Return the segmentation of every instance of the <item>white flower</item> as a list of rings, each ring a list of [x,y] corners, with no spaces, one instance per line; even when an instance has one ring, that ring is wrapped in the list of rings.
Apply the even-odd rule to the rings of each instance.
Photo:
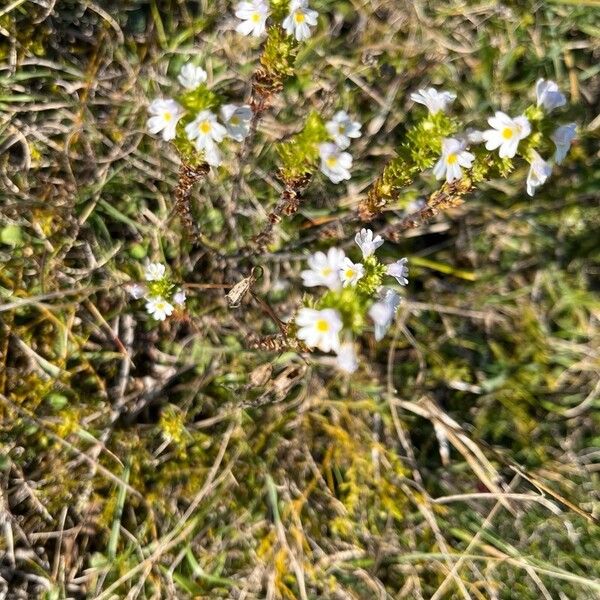
[[[171,315],[174,309],[173,305],[161,297],[151,297],[146,303],[146,309],[149,314],[155,319],[159,321],[164,321],[166,317]]]
[[[550,164],[544,160],[542,158],[535,150],[531,150],[533,158],[532,160],[527,178],[527,192],[529,196],[533,196],[537,187],[541,186],[551,174],[552,168]]]
[[[127,284],[125,288],[132,298],[137,300],[143,297],[147,293],[147,289],[144,285],[137,283]]]
[[[340,345],[337,353],[336,366],[341,370],[347,373],[354,373],[359,367],[354,344],[351,342],[345,342]]]
[[[571,123],[569,124],[558,127],[551,137],[556,147],[554,158],[557,164],[561,164],[565,158],[570,148],[572,142],[576,134],[576,123]]]
[[[461,167],[470,168],[474,159],[474,155],[464,149],[464,145],[459,140],[452,138],[444,138],[442,141],[442,155],[432,170],[437,180],[444,179],[449,182],[462,178],[462,171]]]
[[[144,274],[146,281],[157,281],[163,279],[166,269],[165,265],[155,262],[149,264],[145,267]]]
[[[373,230],[363,228],[362,230],[355,235],[355,243],[358,245],[362,252],[363,258],[366,258],[372,255],[384,242],[383,238],[379,235],[374,236]]]
[[[227,130],[228,136],[237,141],[241,141],[248,135],[253,114],[252,110],[249,105],[244,105],[240,106],[232,104],[227,104],[222,106],[221,111],[221,116]]]
[[[332,182],[336,184],[344,180],[350,179],[350,172],[349,170],[352,166],[352,157],[349,153],[341,151],[336,144],[330,143],[323,143],[319,145],[319,150],[321,161],[320,169]]]
[[[204,156],[205,160],[208,164],[212,166],[217,167],[221,164],[222,160],[222,156],[219,148],[215,142],[209,141],[206,146],[204,150]]]
[[[468,128],[465,132],[465,137],[468,144],[478,144],[484,142],[483,131],[477,130],[472,128]]]
[[[425,105],[431,114],[435,114],[441,111],[445,112],[449,104],[453,102],[456,98],[456,94],[452,92],[446,91],[438,92],[435,88],[431,87],[426,89],[420,89],[410,95],[410,99],[417,103]]]
[[[340,348],[339,333],[343,326],[341,318],[337,310],[333,309],[328,309],[318,310],[307,308],[301,308],[295,320],[299,328],[297,335],[298,339],[303,340],[309,348],[317,347],[324,352],[336,351]]]
[[[352,121],[350,117],[346,111],[341,110],[336,113],[332,119],[326,123],[326,129],[331,137],[340,149],[346,149],[350,144],[350,138],[357,138],[361,137],[361,124],[356,121]]]
[[[340,268],[345,258],[345,254],[343,250],[333,247],[328,250],[327,254],[319,251],[308,258],[308,262],[309,269],[302,271],[301,276],[305,287],[313,287],[323,285],[333,290],[340,289],[342,283],[340,277]]]
[[[537,105],[542,106],[549,112],[556,108],[566,104],[566,98],[560,91],[557,84],[553,81],[549,80],[539,79],[536,84]]]
[[[186,295],[185,291],[181,289],[177,289],[174,295],[173,296],[173,302],[177,305],[184,305],[186,300]]]
[[[193,65],[192,63],[186,63],[181,69],[177,79],[182,86],[191,90],[195,89],[207,80],[207,73],[202,67]]]
[[[195,141],[196,148],[200,151],[204,151],[206,161],[213,166],[218,166],[221,161],[220,153],[216,143],[221,142],[227,133],[227,129],[217,122],[216,115],[209,110],[202,110],[194,120],[185,127],[186,134],[191,141]]]
[[[378,342],[385,336],[394,318],[397,308],[400,303],[400,296],[391,288],[384,289],[381,294],[381,300],[373,304],[369,310],[369,314],[375,325],[375,337]]]
[[[501,111],[497,111],[494,117],[489,117],[488,122],[492,128],[483,132],[483,137],[486,142],[485,148],[489,150],[500,148],[499,155],[502,158],[511,158],[515,156],[518,147],[519,141],[527,137],[531,131],[530,123],[526,117],[520,116],[513,119]]]
[[[340,277],[343,283],[343,287],[355,286],[364,275],[364,266],[360,263],[353,263],[347,256],[340,267]]]
[[[292,0],[290,4],[290,12],[281,24],[288,35],[294,35],[297,41],[301,41],[307,39],[311,36],[311,31],[310,27],[316,26],[318,14],[317,12],[308,8],[308,4],[307,0]]]
[[[184,109],[174,99],[156,99],[149,105],[148,110],[151,116],[147,121],[147,126],[150,133],[155,134],[162,132],[162,136],[163,140],[168,141],[174,139],[176,135],[176,127],[179,120],[184,113]]]
[[[268,3],[262,0],[241,1],[236,7],[235,16],[243,21],[236,26],[236,31],[243,35],[251,35],[258,38],[266,32],[266,21],[269,15],[269,7]]]
[[[396,279],[400,285],[404,286],[408,284],[408,266],[407,268],[408,258],[403,258],[389,265],[388,265],[386,273]]]

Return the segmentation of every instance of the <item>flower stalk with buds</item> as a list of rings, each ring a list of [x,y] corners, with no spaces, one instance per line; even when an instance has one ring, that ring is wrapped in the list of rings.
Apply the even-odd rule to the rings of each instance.
[[[531,165],[527,181],[527,193],[532,196],[537,187],[543,184],[551,173],[552,163],[542,158],[541,152],[549,152],[555,146],[554,160],[557,164],[564,158],[575,134],[574,123],[556,128],[548,113],[566,104],[566,99],[553,81],[539,80],[536,86],[537,103],[529,106],[522,115],[512,116],[500,111],[488,119],[489,129],[482,131],[468,129],[461,133],[458,120],[445,114],[456,96],[449,92],[438,92],[433,87],[411,94],[413,101],[427,106],[428,114],[409,129],[405,141],[398,150],[397,156],[386,165],[382,174],[371,187],[366,198],[359,206],[359,217],[364,221],[372,220],[412,182],[418,174],[433,167],[433,174],[439,179],[444,179],[445,183],[439,192],[432,195],[427,206],[406,218],[396,228],[396,232],[416,226],[445,209],[462,203],[464,196],[475,188],[478,183],[493,177],[507,177],[518,162],[523,160]]]

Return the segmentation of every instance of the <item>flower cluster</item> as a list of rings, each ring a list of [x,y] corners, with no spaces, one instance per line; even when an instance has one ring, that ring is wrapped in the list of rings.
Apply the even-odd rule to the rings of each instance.
[[[178,76],[178,81],[186,91],[181,96],[178,101],[171,98],[154,100],[149,107],[150,117],[146,123],[151,134],[161,134],[164,141],[176,140],[176,145],[192,144],[196,151],[201,152],[204,159],[211,166],[219,166],[223,160],[219,145],[227,138],[240,142],[248,135],[253,114],[249,105],[221,104],[218,116],[214,111],[218,104],[217,98],[207,87],[207,72],[200,67],[189,63],[183,66]]]
[[[385,241],[369,229],[363,229],[355,235],[355,242],[362,254],[361,262],[355,262],[340,248],[330,248],[327,253],[317,252],[308,258],[308,268],[301,273],[304,286],[310,288],[320,286],[329,289],[319,300],[307,302],[307,306],[300,309],[296,317],[297,337],[310,348],[316,348],[324,352],[335,352],[337,356],[337,366],[347,372],[353,372],[358,367],[353,336],[361,334],[367,325],[366,316],[370,318],[373,326],[376,340],[380,340],[384,337],[392,322],[401,298],[393,288],[383,286],[385,276],[393,277],[401,287],[408,284],[407,258],[402,258],[391,264],[383,264],[376,256],[376,251]]]
[[[236,6],[235,15],[240,21],[236,28],[237,33],[248,36],[260,37],[266,33],[266,22],[271,13],[270,4],[265,0],[250,0],[241,2]],[[317,25],[318,13],[308,7],[308,0],[291,0],[289,7],[289,12],[282,21],[281,25],[287,34],[294,37],[298,42],[311,38],[312,32],[311,28]]]
[[[325,128],[332,141],[322,143],[319,145],[320,167],[321,172],[327,176],[333,183],[337,184],[344,180],[350,179],[350,170],[353,160],[351,154],[343,151],[349,147],[352,138],[359,138],[361,135],[361,125],[358,121],[353,121],[346,111],[342,110],[336,113],[332,119],[325,124]]]
[[[321,172],[336,184],[349,179],[353,160],[351,155],[343,150],[348,148],[352,140],[361,137],[361,124],[353,120],[345,110],[339,110],[330,121],[325,122],[320,114],[314,111],[309,114],[302,130],[287,140],[278,144],[277,149],[281,159],[281,168],[284,178],[291,180],[314,172],[319,164]]]
[[[135,283],[128,286],[127,290],[132,297],[137,300],[143,298],[147,301],[145,306],[148,313],[157,321],[163,321],[172,314],[176,306],[184,306],[186,299],[186,294],[181,288],[177,288],[169,279],[166,275],[166,266],[160,263],[154,262],[147,265],[144,270],[145,283]]]
[[[521,142],[532,135],[534,131],[532,125],[538,125],[538,132],[542,133],[545,128],[544,117],[554,109],[566,105],[566,99],[555,82],[541,79],[536,83],[537,110],[532,106],[523,115],[512,117],[501,111],[497,111],[488,121],[490,128],[484,131],[467,130],[464,134],[456,134],[452,137],[446,137],[441,140],[441,155],[433,168],[433,174],[439,180],[450,182],[460,179],[463,175],[463,169],[472,169],[476,156],[467,150],[471,145],[485,142],[485,148],[490,151],[498,150],[499,159],[513,159],[519,152],[530,164],[527,180],[527,192],[531,197],[537,188],[545,182],[551,173],[552,164],[541,157],[534,146],[539,145],[537,139],[544,136],[536,136],[536,140],[521,150]],[[426,105],[431,115],[446,111],[456,95],[448,91],[438,92],[433,87],[411,94],[411,100]],[[560,164],[565,157],[575,135],[576,127],[574,122],[557,128],[549,137],[555,144],[554,162]]]

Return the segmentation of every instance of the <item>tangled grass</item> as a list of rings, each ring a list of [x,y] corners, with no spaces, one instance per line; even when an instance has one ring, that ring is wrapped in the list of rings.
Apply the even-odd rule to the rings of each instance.
[[[180,164],[176,151],[145,133],[147,103],[171,86],[180,65],[191,56],[200,59],[215,85],[247,98],[260,45],[237,34],[229,1],[125,0],[119,3],[76,0],[7,0],[0,9],[0,592],[2,598],[226,598],[309,599],[415,598],[590,599],[600,597],[598,498],[600,355],[598,276],[600,215],[598,162],[600,22],[596,1],[463,2],[312,0],[322,19],[313,37],[299,51],[293,76],[263,114],[251,146],[242,149],[232,171],[214,170],[192,192],[193,219],[199,226],[199,242],[189,244],[173,206]],[[570,115],[581,129],[571,156],[533,200],[523,194],[521,169],[506,180],[488,183],[460,205],[393,237],[385,252],[410,257],[411,283],[389,338],[366,346],[358,373],[340,378],[328,362],[277,345],[279,319],[291,313],[303,297],[299,277],[307,251],[351,239],[357,224],[350,219],[404,136],[409,92],[429,82],[457,90],[460,113],[480,123],[493,109],[526,105],[538,77],[553,78],[570,94]],[[282,192],[273,145],[294,135],[311,109],[324,114],[345,106],[363,122],[364,136],[353,143],[355,166],[346,190],[315,179],[306,188],[299,212],[274,224],[275,240],[260,254],[245,251],[247,241],[259,236]],[[123,284],[139,278],[142,262],[149,257],[163,259],[188,293],[187,307],[159,326],[130,302]],[[410,203],[428,192],[427,177],[415,182],[371,224],[378,231],[400,224]],[[245,279],[255,265],[256,278],[235,309],[224,294]]]

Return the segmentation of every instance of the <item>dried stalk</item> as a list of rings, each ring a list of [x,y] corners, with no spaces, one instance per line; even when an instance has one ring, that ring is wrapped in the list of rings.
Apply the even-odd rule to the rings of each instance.
[[[175,192],[175,209],[180,219],[186,235],[190,241],[196,240],[198,234],[191,207],[191,190],[194,184],[206,177],[210,169],[209,165],[204,161],[195,166],[189,164],[184,162],[180,165],[178,183]]]
[[[284,185],[284,189],[279,200],[268,216],[268,221],[259,234],[257,234],[253,240],[254,246],[253,254],[263,252],[266,248],[273,240],[273,231],[275,226],[282,220],[283,216],[289,216],[297,212],[303,192],[310,182],[311,176],[309,173],[297,178],[285,180]]]
[[[445,183],[442,188],[434,192],[429,198],[425,207],[420,210],[405,217],[398,223],[386,225],[379,233],[384,237],[391,241],[396,242],[400,241],[402,232],[418,227],[445,210],[459,206],[464,202],[463,197],[475,188],[471,180],[467,178],[465,178],[449,183]]]

